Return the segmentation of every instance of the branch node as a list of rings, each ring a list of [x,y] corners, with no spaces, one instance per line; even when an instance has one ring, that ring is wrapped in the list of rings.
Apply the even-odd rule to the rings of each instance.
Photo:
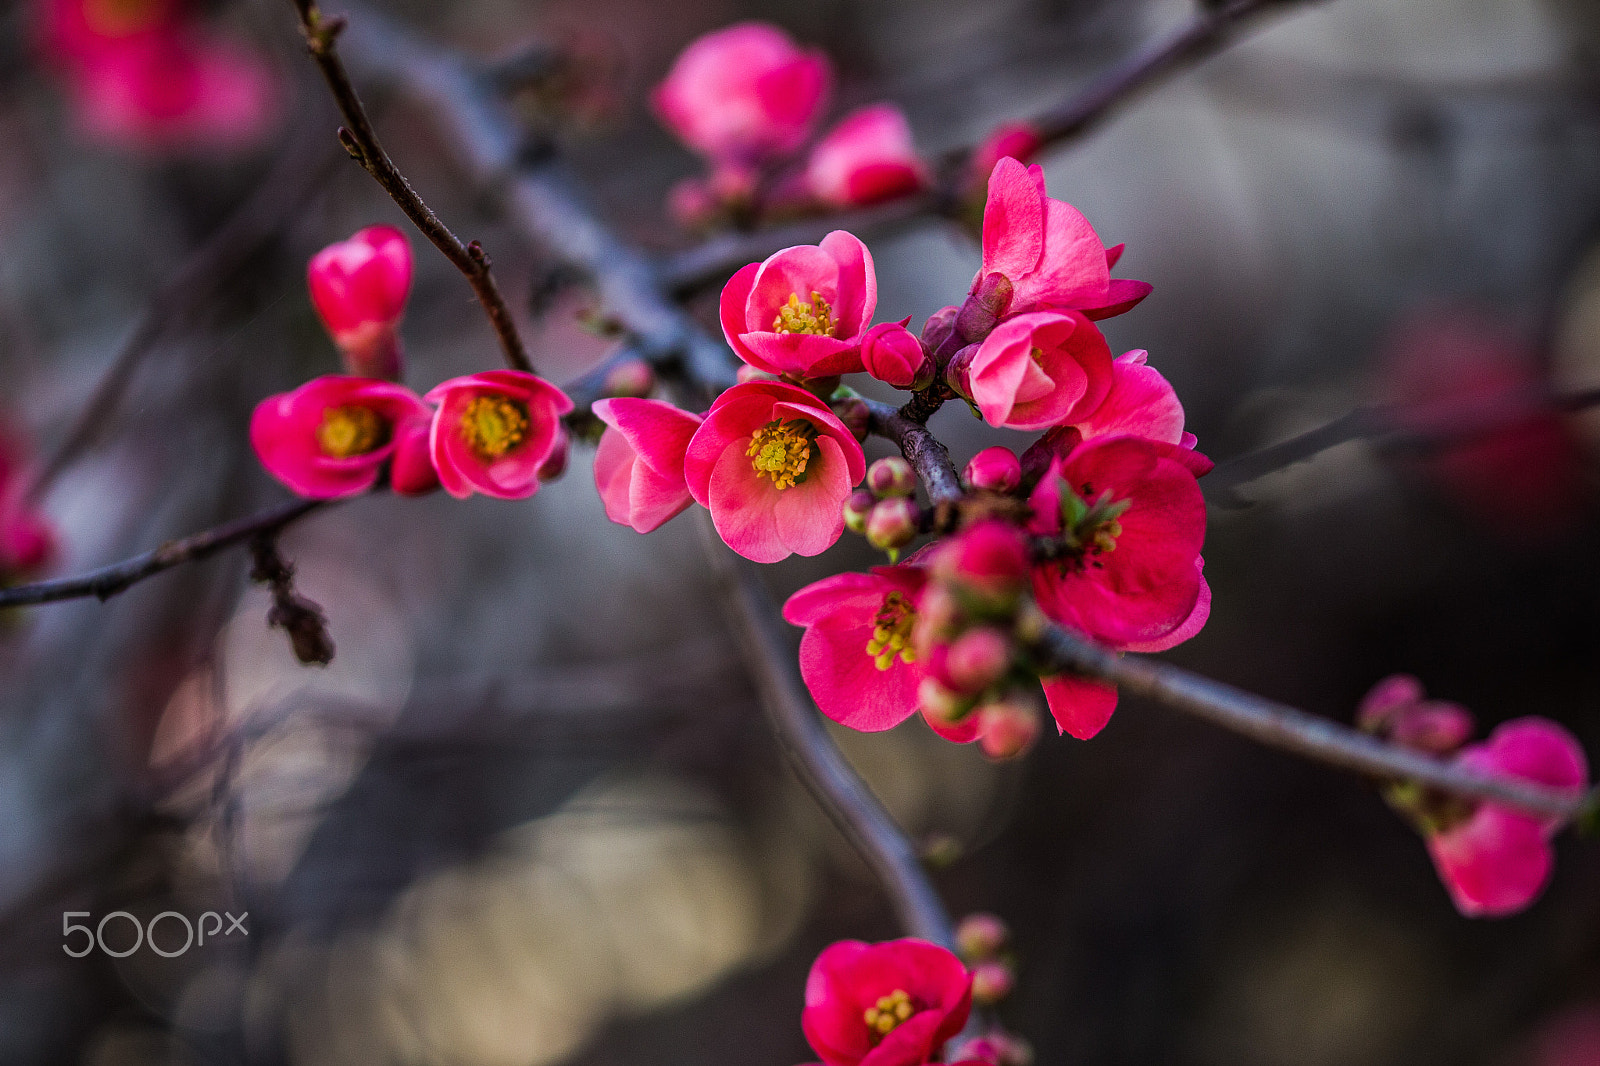
[[[318,604],[296,593],[293,584],[294,568],[284,561],[277,548],[276,535],[274,531],[259,534],[250,542],[253,564],[250,576],[253,581],[269,586],[273,599],[273,605],[267,614],[267,625],[285,630],[297,660],[306,665],[327,666],[334,657],[335,647],[326,625],[326,617]]]

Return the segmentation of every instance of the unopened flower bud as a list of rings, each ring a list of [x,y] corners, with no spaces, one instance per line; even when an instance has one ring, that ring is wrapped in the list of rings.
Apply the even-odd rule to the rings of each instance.
[[[614,398],[647,398],[655,388],[655,374],[650,365],[642,359],[627,359],[614,367],[606,374],[602,389],[604,396]]]
[[[957,316],[955,329],[966,344],[981,342],[991,332],[1010,306],[1014,287],[1009,278],[998,272],[989,272],[976,280]]]
[[[979,711],[979,744],[985,755],[994,760],[1001,761],[1019,757],[1031,747],[1040,733],[1039,713],[1032,703],[1015,698],[1010,698],[982,707]]]
[[[1019,528],[1001,519],[990,519],[977,523],[941,544],[932,557],[931,568],[935,580],[978,602],[973,606],[997,612],[1014,606],[1028,580],[1030,565],[1026,537]]]
[[[917,535],[920,522],[920,514],[915,502],[906,497],[893,497],[880,501],[869,515],[865,533],[870,544],[882,550],[894,552],[912,541]]]
[[[981,348],[980,344],[974,343],[959,349],[950,359],[946,366],[944,377],[945,384],[956,394],[970,403],[973,399],[970,382],[970,372],[973,361]]]
[[[1005,945],[1009,938],[1009,929],[1006,923],[996,915],[985,912],[978,912],[965,916],[958,925],[955,936],[958,954],[969,962],[978,962],[995,956]]]
[[[917,692],[919,708],[924,715],[939,722],[952,723],[960,720],[970,708],[971,701],[948,689],[932,677],[924,677],[919,684]]]
[[[938,352],[953,333],[959,308],[953,305],[942,308],[927,319],[920,335],[920,340],[924,348],[930,352]]]
[[[911,496],[915,493],[916,481],[914,471],[903,458],[893,456],[877,460],[870,465],[866,473],[865,484],[873,493],[881,498]]]
[[[570,443],[568,434],[563,430],[558,432],[556,439],[548,456],[537,470],[537,476],[541,482],[555,480],[564,474],[568,462]]]
[[[855,396],[842,400],[836,401],[830,406],[858,442],[864,442],[869,433],[870,419],[870,411],[865,401]]]
[[[856,534],[865,534],[868,519],[877,503],[877,497],[868,489],[858,489],[848,498],[843,506],[843,514],[846,527]]]
[[[875,378],[900,389],[916,389],[920,378],[923,388],[933,379],[933,366],[920,341],[906,327],[909,317],[899,322],[882,323],[871,328],[862,340],[861,355],[866,371]]]
[[[435,490],[441,485],[430,454],[430,433],[431,419],[415,417],[395,429],[396,447],[390,469],[390,485],[396,493],[403,496],[422,496]]]
[[[403,367],[398,328],[410,292],[413,266],[409,242],[402,232],[390,226],[372,226],[357,232],[350,239],[330,245],[311,258],[306,273],[312,302],[322,322],[342,352],[350,374],[398,381]]]
[[[998,960],[991,960],[983,962],[972,968],[972,996],[974,1003],[983,1006],[993,1006],[1005,998],[1015,989],[1015,976],[1010,966]]]
[[[993,446],[978,452],[968,463],[962,476],[971,488],[1003,493],[1015,492],[1021,484],[1022,474],[1021,463],[1015,453],[1003,446]]]
[[[1013,121],[999,124],[988,134],[974,151],[969,163],[966,184],[968,194],[982,200],[987,183],[996,164],[1003,158],[1013,158],[1025,164],[1029,163],[1042,146],[1042,139],[1035,127],[1026,122]]]
[[[968,630],[951,643],[943,660],[943,682],[957,691],[975,694],[986,689],[1005,674],[1010,665],[1011,647],[1005,635],[993,627],[983,626]]]

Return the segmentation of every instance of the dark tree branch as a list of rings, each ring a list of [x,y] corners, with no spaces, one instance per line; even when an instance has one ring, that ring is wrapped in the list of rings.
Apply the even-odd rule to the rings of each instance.
[[[145,579],[181,564],[200,560],[264,534],[276,534],[306,515],[326,505],[326,501],[299,500],[256,515],[243,518],[173,541],[119,563],[109,565],[79,576],[0,589],[0,608],[40,604],[72,599],[95,597],[103,601]]]
[[[344,18],[323,16],[313,0],[292,0],[298,13],[306,43],[329,88],[346,124],[339,132],[340,144],[369,172],[420,231],[461,271],[473,288],[498,337],[507,363],[514,369],[533,373],[533,368],[510,311],[493,276],[489,257],[477,240],[464,244],[428,207],[383,149],[338,53],[336,41],[345,26]]]
[[[936,508],[957,504],[964,495],[964,490],[947,448],[922,422],[907,416],[903,408],[898,410],[880,402],[867,400],[866,404],[870,415],[869,430],[895,443],[916,472],[926,491],[930,502]]]
[[[1465,798],[1494,801],[1543,815],[1572,819],[1595,803],[1595,795],[1572,795],[1527,782],[1486,775],[1386,743],[1338,723],[1148,658],[1123,656],[1061,628],[1050,625],[1033,646],[1044,665],[1116,685],[1122,692],[1149,698],[1270,746],[1336,767],[1386,781],[1413,781]]]

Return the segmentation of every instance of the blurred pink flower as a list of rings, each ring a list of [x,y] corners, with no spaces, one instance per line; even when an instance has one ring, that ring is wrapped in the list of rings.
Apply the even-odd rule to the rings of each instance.
[[[250,426],[251,443],[265,469],[293,492],[315,500],[364,493],[376,483],[382,466],[397,449],[397,428],[414,419],[426,419],[432,414],[425,402],[403,386],[367,378],[329,375],[315,378],[291,392],[268,397],[255,407]]]
[[[52,564],[59,554],[59,540],[53,524],[29,503],[26,495],[29,489],[31,461],[27,441],[9,426],[0,427],[0,581],[34,574]]]
[[[1148,295],[1151,287],[1144,282],[1110,278],[1110,269],[1122,248],[1106,249],[1086,219],[1071,205],[1047,197],[1042,170],[1007,157],[998,160],[990,177],[983,221],[983,264],[974,280],[975,289],[990,272],[1006,276],[1013,287],[1007,314],[1044,310],[1077,310],[1094,320],[1123,313]]]
[[[1491,802],[1482,802],[1464,821],[1427,836],[1428,851],[1459,912],[1470,917],[1498,917],[1522,911],[1541,893],[1549,879],[1554,857],[1548,840],[1560,823]],[[1564,727],[1543,718],[1525,717],[1501,724],[1484,743],[1466,746],[1456,757],[1455,764],[1492,775],[1528,781],[1579,794],[1589,779],[1586,758],[1576,739]]]
[[[1038,431],[1059,424],[1070,424],[1090,415],[1105,399],[1112,383],[1113,367],[1109,346],[1093,323],[1077,312],[1034,312],[1004,319],[978,347],[956,388],[973,400],[990,426]]]
[[[1530,1066],[1593,1066],[1600,1061],[1600,1006],[1592,1003],[1566,1009],[1542,1024],[1533,1042],[1534,1048]]]
[[[57,60],[69,63],[82,62],[97,54],[116,49],[138,39],[170,33],[179,26],[181,12],[178,0],[42,0],[38,5],[38,29],[40,42],[45,52]]]
[[[413,267],[410,245],[404,233],[391,226],[381,225],[363,228],[348,239],[325,247],[309,260],[307,275],[311,300],[321,320],[341,350],[350,373],[398,381],[403,368],[398,328],[411,288]]]
[[[1403,747],[1440,756],[1452,754],[1462,746],[1474,731],[1474,719],[1466,708],[1452,702],[1426,699],[1420,680],[1408,675],[1396,674],[1379,681],[1369,692],[1358,709],[1357,724],[1362,730],[1387,739]]]
[[[433,465],[430,443],[432,412],[428,411],[404,420],[395,431],[396,445],[390,473],[390,485],[396,493],[403,496],[421,496],[435,491],[440,485],[439,476]]]
[[[594,478],[608,518],[644,534],[654,530],[688,507],[693,500],[684,478],[685,455],[690,441],[702,422],[701,417],[659,400],[628,398],[599,399],[593,405],[594,413],[607,427],[600,440],[594,463]]]
[[[927,185],[930,177],[914,146],[910,127],[901,109],[891,104],[875,104],[853,111],[832,128],[810,151],[804,178],[811,194],[823,203],[835,207],[864,206],[912,193]]]
[[[971,977],[959,959],[946,949],[925,941],[908,938],[876,944],[842,940],[825,949],[816,960],[807,979],[802,1025],[806,1038],[826,1066],[915,1066],[932,1061],[944,1043],[961,1031],[971,1010]]]
[[[738,553],[757,562],[776,562],[792,554],[817,555],[837,541],[843,530],[843,503],[866,473],[863,449],[840,419],[810,392],[779,382],[752,381],[729,388],[716,400],[688,446],[685,464],[686,481],[695,501],[708,508],[721,538]]]
[[[962,477],[970,488],[1005,493],[1014,492],[1021,484],[1022,470],[1020,461],[1014,452],[1003,446],[993,446],[977,452],[967,464]]]
[[[925,672],[910,641],[927,573],[917,566],[876,567],[869,573],[841,573],[811,584],[794,593],[783,606],[785,620],[806,629],[800,645],[799,660],[802,676],[820,711],[833,720],[858,731],[873,732],[889,729],[911,715],[918,707],[917,690]]]
[[[652,92],[651,104],[658,117],[687,145],[715,162],[753,163],[796,150],[805,142],[826,101],[832,77],[830,61],[819,49],[799,49],[784,31],[767,23],[747,22],[705,35],[692,42],[678,57],[664,81]]]
[[[572,401],[557,387],[530,373],[511,370],[493,370],[451,379],[433,388],[424,399],[438,405],[431,427],[430,446],[433,462],[445,491],[460,499],[476,492],[505,500],[532,496],[538,490],[541,470],[562,445],[566,435],[559,418],[573,408]]]
[[[876,379],[898,388],[911,388],[922,377],[931,377],[932,370],[920,340],[906,328],[909,318],[897,323],[883,323],[872,327],[862,338],[861,357],[865,371]]]
[[[872,257],[863,242],[843,230],[830,232],[818,245],[793,246],[773,254],[762,263],[746,265],[729,279],[720,296],[720,320],[727,342],[745,363],[765,372],[801,379],[862,371],[861,345],[877,305],[877,285]]]
[[[975,149],[967,167],[967,186],[980,194],[998,162],[1004,158],[1014,159],[1024,164],[1029,163],[1043,145],[1035,126],[1025,121],[1013,121],[999,124],[991,130]]]

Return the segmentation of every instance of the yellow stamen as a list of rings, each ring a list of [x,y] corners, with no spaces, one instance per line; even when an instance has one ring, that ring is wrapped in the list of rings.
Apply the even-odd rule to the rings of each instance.
[[[1041,348],[1035,346],[1030,349],[1030,357],[1033,362],[1042,369],[1043,365],[1043,360],[1044,354]]]
[[[151,0],[87,0],[82,7],[83,16],[90,29],[99,34],[110,37],[127,36],[151,26],[162,14],[162,5]]]
[[[908,993],[900,989],[896,989],[888,995],[879,998],[874,1006],[867,1008],[863,1015],[864,1021],[877,1039],[881,1039],[911,1017],[916,1011]]]
[[[793,333],[826,336],[833,336],[835,327],[830,306],[818,292],[812,291],[809,305],[802,303],[798,293],[791,293],[787,303],[780,308],[773,322],[773,331],[779,333]]]
[[[501,458],[527,437],[531,421],[526,403],[501,395],[481,395],[473,398],[463,411],[460,423],[460,433],[472,450],[484,460],[495,460]]]
[[[866,646],[867,653],[874,658],[877,669],[886,670],[892,666],[897,656],[904,663],[911,664],[916,661],[916,652],[911,643],[911,636],[917,620],[917,612],[901,591],[889,592],[875,617],[873,634]]]
[[[811,424],[799,419],[785,421],[773,420],[755,432],[746,453],[752,460],[752,465],[758,476],[768,477],[779,490],[787,489],[804,480],[807,467],[812,456],[816,431]]]
[[[342,459],[368,453],[388,442],[390,429],[388,423],[374,410],[359,404],[326,408],[316,434],[318,445],[325,456]]]

